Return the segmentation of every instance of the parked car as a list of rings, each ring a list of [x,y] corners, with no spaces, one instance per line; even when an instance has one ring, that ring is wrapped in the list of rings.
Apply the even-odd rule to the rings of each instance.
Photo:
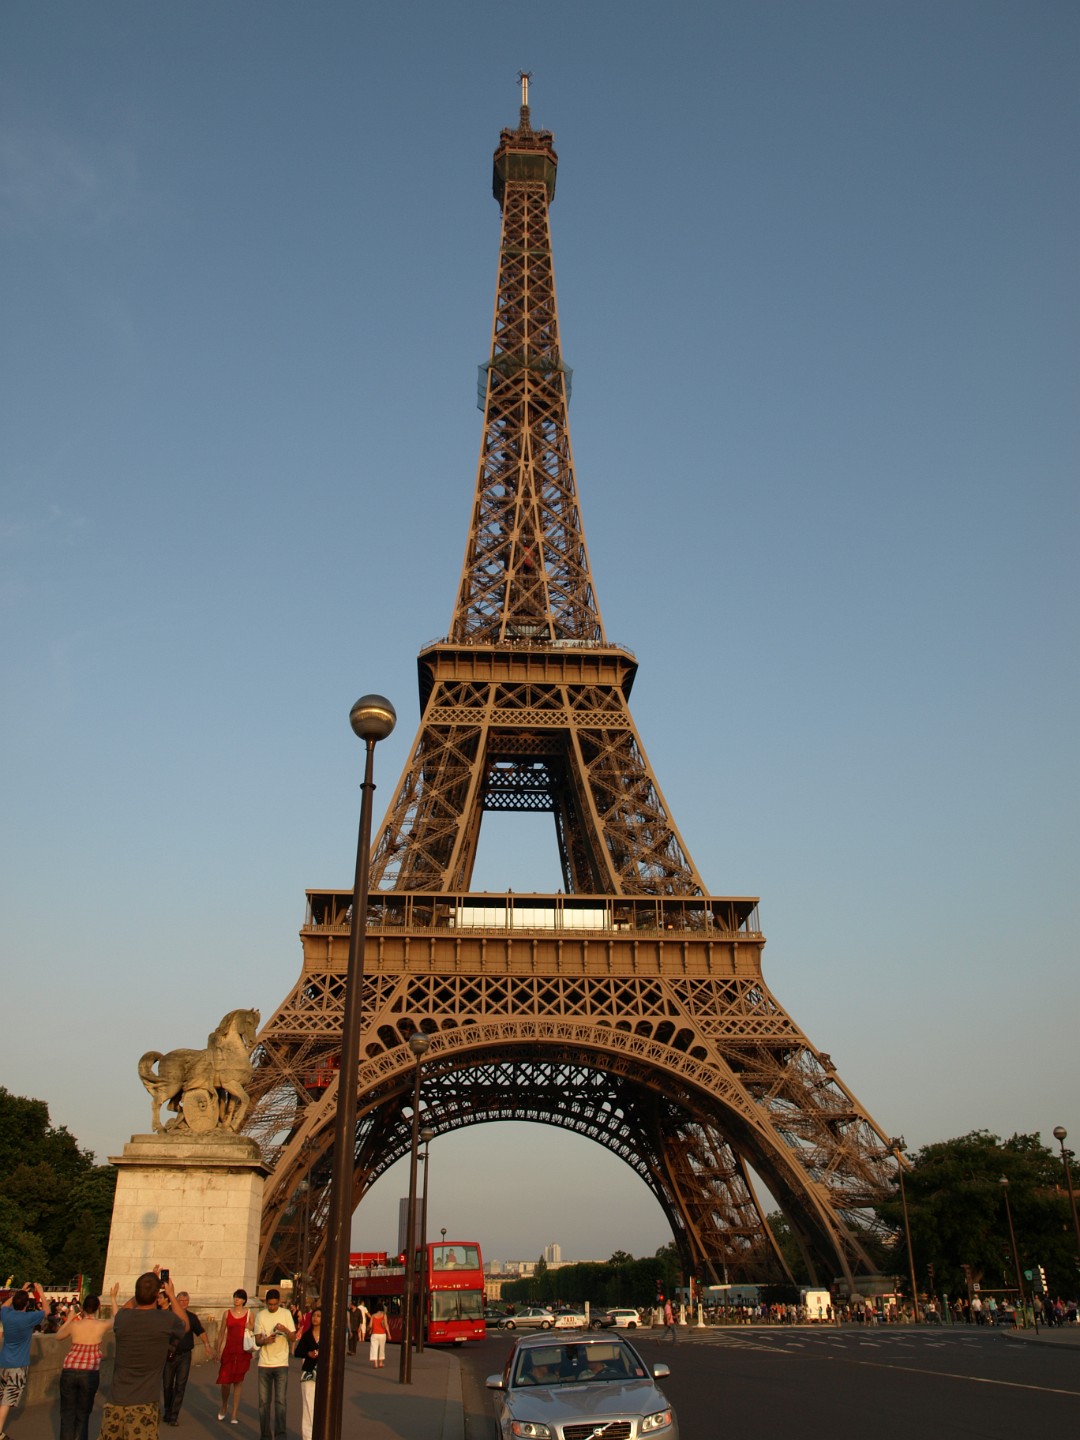
[[[590,1325],[584,1310],[574,1307],[568,1307],[556,1311],[554,1318],[555,1322],[554,1326],[555,1330],[570,1329],[586,1329]]]
[[[553,1329],[555,1318],[551,1311],[540,1307],[526,1307],[507,1316],[501,1321],[503,1328],[510,1330],[536,1328],[547,1330]]]
[[[630,1308],[616,1308],[605,1312],[594,1315],[590,1323],[590,1328],[594,1329],[605,1328],[620,1328],[635,1329],[641,1325],[639,1310]]]
[[[629,1340],[619,1337],[586,1333],[575,1337],[528,1335],[518,1339],[501,1374],[490,1375],[485,1382],[493,1397],[500,1440],[529,1435],[561,1440],[566,1436],[603,1434],[637,1440],[679,1440],[676,1414],[656,1381],[670,1374],[667,1364],[648,1366]]]

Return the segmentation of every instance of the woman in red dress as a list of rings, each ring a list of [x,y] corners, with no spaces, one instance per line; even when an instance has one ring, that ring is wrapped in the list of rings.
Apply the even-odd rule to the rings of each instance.
[[[253,1327],[253,1316],[247,1309],[247,1293],[241,1288],[234,1292],[232,1308],[223,1313],[219,1327],[218,1342],[219,1371],[216,1382],[221,1388],[221,1408],[217,1418],[221,1421],[225,1420],[229,1409],[230,1391],[232,1396],[231,1423],[237,1426],[241,1387],[250,1365],[251,1355],[244,1347],[245,1332]]]

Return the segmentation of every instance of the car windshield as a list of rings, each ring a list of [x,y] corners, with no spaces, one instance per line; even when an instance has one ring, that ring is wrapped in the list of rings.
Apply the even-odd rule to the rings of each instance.
[[[617,1341],[606,1340],[601,1342],[585,1341],[522,1347],[516,1357],[512,1382],[513,1386],[560,1385],[600,1381],[625,1382],[632,1379],[647,1378],[648,1373],[641,1359],[629,1346]]]

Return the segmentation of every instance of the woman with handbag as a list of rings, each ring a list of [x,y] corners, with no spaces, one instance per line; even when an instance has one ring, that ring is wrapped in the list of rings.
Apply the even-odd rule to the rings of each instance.
[[[223,1422],[227,1417],[231,1395],[231,1424],[237,1425],[242,1383],[248,1371],[255,1346],[252,1315],[247,1309],[247,1293],[241,1288],[234,1292],[231,1310],[223,1312],[218,1333],[218,1353],[220,1364],[216,1383],[221,1387],[221,1407],[217,1419]]]

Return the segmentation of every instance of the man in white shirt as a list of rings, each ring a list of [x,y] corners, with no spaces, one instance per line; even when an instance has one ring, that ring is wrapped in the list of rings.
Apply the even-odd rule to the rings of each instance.
[[[255,1317],[254,1332],[258,1355],[258,1404],[260,1423],[260,1440],[286,1440],[286,1400],[290,1351],[295,1329],[290,1313],[280,1306],[280,1293],[276,1288],[266,1291],[265,1308]]]

